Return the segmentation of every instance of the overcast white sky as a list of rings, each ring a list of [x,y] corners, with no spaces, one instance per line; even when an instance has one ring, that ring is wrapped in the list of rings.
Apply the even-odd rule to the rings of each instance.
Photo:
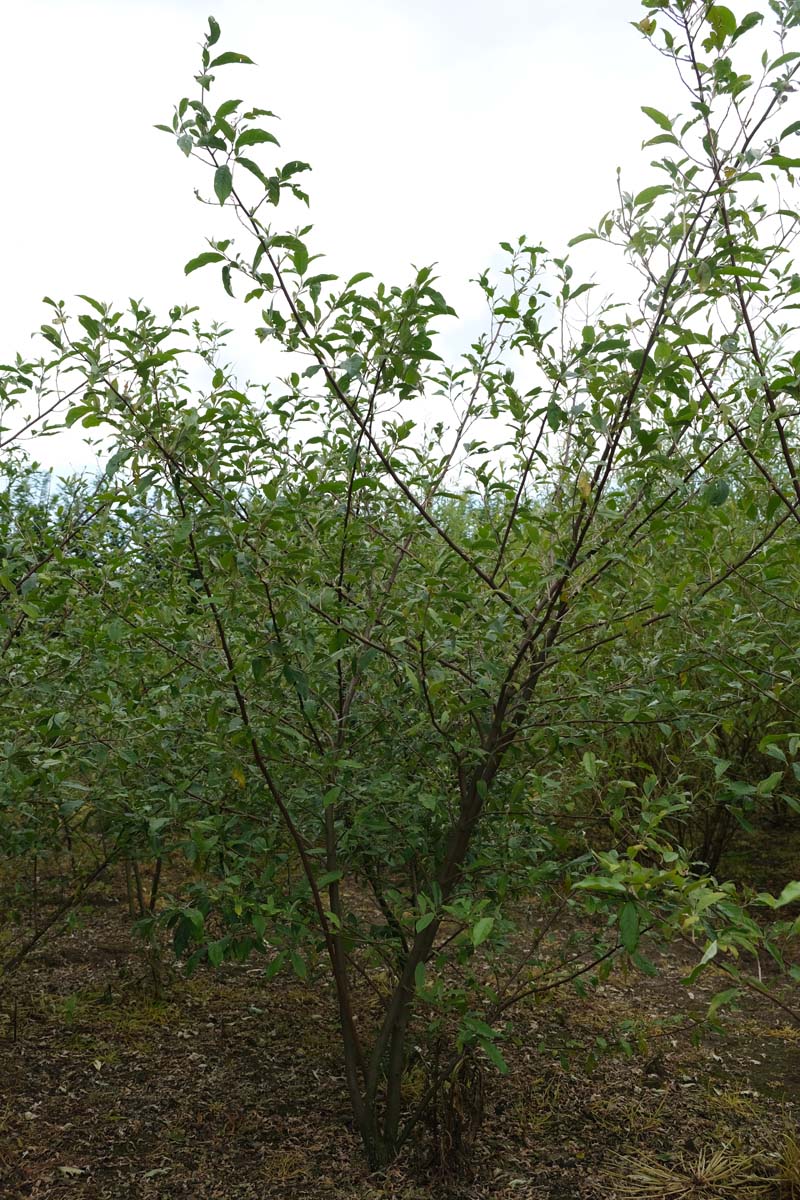
[[[351,273],[365,268],[392,282],[406,281],[410,265],[437,261],[443,290],[465,320],[475,319],[479,302],[466,282],[493,259],[499,241],[524,233],[557,251],[615,203],[615,167],[620,164],[635,190],[653,179],[640,143],[654,132],[639,105],[674,111],[683,100],[667,66],[630,25],[644,12],[636,0],[278,0],[26,0],[4,6],[0,96],[6,131],[0,222],[4,239],[0,296],[0,360],[30,347],[29,335],[45,318],[42,295],[68,300],[79,291],[121,303],[133,295],[162,310],[177,302],[201,303],[207,314],[235,322],[238,308],[221,293],[216,272],[185,277],[182,266],[219,230],[218,215],[193,200],[193,171],[169,137],[153,129],[183,94],[193,94],[199,44],[211,10],[222,26],[222,48],[248,53],[258,66],[225,68],[224,95],[241,95],[280,114],[281,161],[309,160],[314,245],[328,251],[328,270]],[[60,468],[86,459],[72,437],[36,447],[39,460]],[[244,332],[234,345],[250,376],[258,372],[260,349]],[[243,330],[251,328],[251,313],[238,310]]]

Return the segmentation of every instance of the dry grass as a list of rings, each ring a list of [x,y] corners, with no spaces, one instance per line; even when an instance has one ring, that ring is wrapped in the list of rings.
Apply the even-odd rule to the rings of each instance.
[[[731,1153],[724,1149],[710,1150],[703,1149],[694,1161],[683,1159],[671,1167],[653,1159],[625,1159],[614,1181],[615,1193],[623,1200],[756,1200],[761,1197],[774,1196],[775,1180],[766,1174],[757,1159],[751,1156]]]
[[[756,1115],[757,1107],[753,1093],[734,1087],[729,1088],[713,1087],[707,1091],[707,1102],[710,1107],[744,1120],[752,1119]]]
[[[794,1132],[787,1132],[782,1149],[779,1170],[779,1176],[782,1189],[782,1200],[800,1200],[800,1134]]]

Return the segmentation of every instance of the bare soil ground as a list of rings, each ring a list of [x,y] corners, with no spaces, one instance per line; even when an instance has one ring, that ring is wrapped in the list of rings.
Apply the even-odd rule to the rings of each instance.
[[[788,1160],[800,1115],[800,1032],[783,1013],[757,998],[728,1020],[728,1032],[693,1045],[685,1009],[704,1010],[708,996],[725,983],[707,979],[687,994],[684,955],[660,956],[660,977],[651,980],[621,968],[584,1001],[564,990],[519,1010],[514,1039],[503,1044],[511,1071],[506,1079],[487,1069],[484,1120],[469,1171],[449,1180],[431,1171],[422,1154],[410,1154],[383,1176],[369,1176],[349,1118],[331,1002],[324,989],[282,977],[267,984],[257,963],[201,971],[188,980],[176,975],[162,1001],[146,993],[141,948],[131,936],[119,880],[98,887],[77,928],[44,941],[0,993],[0,1198],[13,1200],[254,1200],[329,1197],[333,1200],[429,1200],[440,1197],[534,1200],[614,1200],[641,1185],[641,1196],[723,1197],[793,1197]],[[692,1172],[716,1151],[734,1161],[774,1180],[759,1192],[737,1185],[691,1183]],[[627,1020],[642,1040],[632,1056],[603,1050]],[[658,1192],[659,1169],[686,1188]],[[637,1163],[658,1169],[636,1183]]]

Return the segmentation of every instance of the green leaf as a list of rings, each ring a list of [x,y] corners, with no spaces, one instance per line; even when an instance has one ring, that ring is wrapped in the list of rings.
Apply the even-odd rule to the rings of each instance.
[[[639,207],[650,203],[659,196],[672,191],[668,185],[653,185],[642,190],[634,199],[634,206]]]
[[[102,316],[106,316],[106,311],[102,303],[101,303],[87,294],[78,293],[78,298],[82,299],[98,312]],[[44,302],[47,302],[46,297]]]
[[[737,998],[740,994],[740,989],[736,988],[731,988],[720,992],[715,995],[710,1002],[707,1012],[707,1019],[712,1019],[720,1007],[727,1005]]]
[[[715,938],[709,944],[702,956],[699,965],[704,966],[714,958],[715,958],[718,952],[718,942]]]
[[[619,920],[620,935],[623,946],[629,954],[633,954],[638,946],[640,925],[638,907],[634,901],[628,901],[621,910]]]
[[[776,907],[782,907],[793,902],[800,900],[800,881],[792,881],[785,886],[777,900]]]
[[[627,890],[621,881],[609,877],[595,876],[591,876],[575,883],[572,887],[579,889],[604,892],[604,891],[624,894]]]
[[[800,58],[800,50],[783,54],[770,65],[770,69],[771,71],[776,69]]]
[[[49,325],[42,325],[40,328],[42,335],[53,345],[60,350],[63,348],[61,337],[53,327]]]
[[[567,244],[570,248],[582,242],[589,240],[597,240],[600,236],[593,232],[585,232],[572,238]]]
[[[752,11],[743,18],[735,33],[734,40],[737,40],[758,24],[764,19],[764,15],[759,12]]]
[[[224,260],[224,255],[216,251],[209,251],[201,254],[187,263],[183,269],[186,275],[204,266]]]
[[[219,40],[220,34],[220,26],[213,16],[209,16],[208,20],[209,26],[209,33],[206,39],[206,45],[209,46],[213,45]]]
[[[309,259],[308,249],[304,245],[299,245],[292,256],[294,267],[299,275],[304,275],[308,267]]]
[[[487,1039],[481,1039],[479,1042],[481,1049],[493,1065],[503,1074],[508,1074],[508,1066],[503,1056],[495,1043]]]
[[[254,161],[245,157],[240,157],[237,153],[236,162],[255,176],[262,183],[264,187],[269,187],[271,181]]]
[[[719,507],[726,501],[730,493],[730,486],[726,480],[722,479],[717,479],[708,482],[703,490],[702,497],[705,504],[710,507]]]
[[[133,452],[132,448],[123,446],[113,454],[106,464],[105,469],[105,474],[108,479],[112,478],[120,467],[132,456]]]
[[[214,190],[220,204],[224,204],[230,195],[232,190],[232,175],[228,164],[217,167],[214,178]]]
[[[215,130],[221,133],[228,143],[233,143],[235,139],[236,135],[234,127],[226,121],[224,117],[218,116],[215,119]]]
[[[296,237],[286,234],[274,235],[269,242],[270,246],[283,248],[294,251],[304,244]]]
[[[345,373],[349,378],[353,378],[357,376],[363,367],[364,361],[361,355],[356,354],[349,357],[343,362],[342,367]],[[411,668],[409,664],[405,664],[406,673],[412,686],[417,691],[419,686],[417,675]]]
[[[193,518],[188,516],[175,523],[172,530],[172,537],[174,542],[179,544],[188,540],[193,528]]]
[[[188,134],[184,134],[177,138],[177,145],[187,157],[191,155],[193,144],[193,138]]]
[[[237,153],[243,147],[256,145],[264,143],[272,143],[278,145],[278,139],[271,133],[265,130],[258,128],[253,128],[245,131],[237,137],[236,146]]]
[[[269,659],[262,656],[256,656],[251,661],[251,669],[254,680],[257,684],[262,682],[266,675],[269,667]]]
[[[776,898],[767,893],[761,893],[756,896],[756,901],[767,905],[772,909],[781,908],[800,899],[800,881],[792,881],[785,886],[779,896]]]
[[[308,978],[308,969],[306,961],[296,952],[291,952],[290,959],[292,968],[298,978],[304,981]]]
[[[665,144],[678,145],[680,144],[674,134],[664,133],[654,136],[643,143],[643,148],[652,146]]]
[[[311,170],[310,164],[300,160],[291,160],[280,169],[280,175],[283,180],[289,179],[294,174]]]
[[[313,287],[324,283],[337,281],[338,276],[331,274],[319,274],[308,278],[305,282],[307,287]]]
[[[765,779],[758,784],[756,790],[759,795],[763,795],[770,794],[776,787],[783,777],[783,771],[776,771],[771,774]]]
[[[494,925],[494,918],[490,917],[483,917],[477,921],[472,931],[472,938],[473,946],[477,947],[485,941],[491,932]]]
[[[182,915],[192,928],[194,935],[198,938],[202,936],[204,925],[204,918],[203,914],[200,910],[192,908],[188,908],[183,911]]]
[[[631,960],[640,971],[649,977],[655,977],[659,975],[658,967],[640,953],[636,952],[631,956]]]
[[[465,1027],[467,1031],[475,1033],[489,1041],[494,1041],[497,1036],[497,1032],[484,1021],[477,1017],[469,1016],[465,1019]]]
[[[225,944],[225,940],[218,940],[208,945],[208,959],[212,966],[217,967],[221,964],[224,958]]]
[[[282,969],[286,959],[286,955],[285,951],[280,951],[272,961],[267,965],[265,972],[265,979],[270,980],[276,977]]]
[[[670,132],[672,131],[672,121],[662,112],[650,106],[641,106],[641,111],[646,115],[664,130]]]
[[[727,37],[733,37],[737,31],[737,21],[733,12],[725,6],[714,4],[707,10],[706,19],[719,39]]]
[[[241,105],[242,101],[238,99],[231,99],[222,103],[215,112],[214,119],[216,123],[219,119],[225,120],[235,112],[237,108]]]
[[[209,70],[223,65],[236,64],[254,65],[253,60],[246,55],[233,52],[225,52],[210,62]]]
[[[70,409],[65,420],[65,426],[70,427],[77,422],[80,418],[93,411],[90,405],[78,405]]]
[[[317,885],[320,889],[328,887],[332,884],[341,880],[343,876],[343,872],[340,869],[335,871],[330,871],[325,873],[317,879]]]

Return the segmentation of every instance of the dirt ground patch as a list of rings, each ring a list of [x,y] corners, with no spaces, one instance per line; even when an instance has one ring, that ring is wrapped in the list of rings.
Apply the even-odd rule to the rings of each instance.
[[[184,1200],[255,1200],[328,1196],[343,1200],[423,1200],[442,1196],[528,1200],[613,1200],[636,1161],[675,1171],[712,1152],[778,1161],[800,1113],[800,1033],[779,1011],[756,999],[729,1023],[728,1032],[693,1045],[686,1007],[702,1012],[714,980],[688,990],[680,981],[687,967],[680,954],[661,957],[658,979],[618,969],[600,989],[579,1002],[565,990],[519,1010],[514,1036],[503,1045],[511,1070],[506,1080],[487,1070],[485,1118],[470,1173],[452,1182],[431,1176],[420,1156],[409,1155],[384,1176],[369,1176],[350,1121],[331,1003],[323,988],[280,977],[268,984],[256,963],[201,971],[190,979],[174,977],[163,1000],[154,1000],[143,987],[144,965],[122,905],[105,904],[88,910],[79,929],[48,939],[0,994],[0,1194],[7,1200]],[[777,1185],[765,1195],[788,1197],[792,1192]],[[631,1051],[615,1050],[622,1029]]]

